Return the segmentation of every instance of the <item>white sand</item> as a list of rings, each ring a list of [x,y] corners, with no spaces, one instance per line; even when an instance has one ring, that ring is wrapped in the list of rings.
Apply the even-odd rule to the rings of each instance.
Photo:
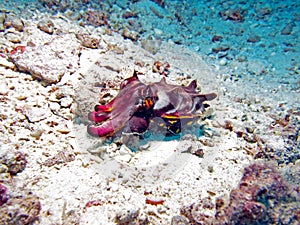
[[[226,71],[217,71],[211,66],[206,65],[199,55],[172,43],[162,43],[158,53],[153,55],[130,41],[124,39],[117,34],[103,35],[101,30],[90,27],[88,31],[68,21],[52,18],[54,24],[62,30],[60,36],[79,46],[79,42],[75,39],[70,38],[70,33],[81,31],[92,33],[94,37],[100,38],[102,46],[98,49],[78,48],[80,54],[73,54],[79,59],[75,71],[67,71],[59,82],[45,87],[41,82],[32,78],[30,74],[20,72],[9,62],[2,58],[0,64],[1,93],[0,114],[8,117],[1,121],[1,154],[16,150],[15,146],[26,155],[28,162],[25,170],[13,178],[14,194],[28,189],[40,198],[42,209],[37,224],[114,224],[116,215],[133,214],[138,209],[140,218],[148,218],[152,224],[169,224],[172,217],[178,214],[181,207],[198,201],[196,200],[210,195],[213,199],[222,195],[226,195],[238,184],[245,166],[253,160],[250,150],[257,151],[257,143],[248,143],[234,133],[220,127],[226,119],[232,121],[235,130],[245,130],[245,127],[252,127],[258,135],[269,137],[267,131],[272,119],[260,109],[264,106],[273,107],[282,101],[287,108],[299,103],[298,93],[279,87],[266,88],[250,78],[239,82],[234,82],[226,78]],[[91,110],[98,100],[99,88],[93,87],[95,81],[101,82],[130,76],[135,68],[144,72],[146,81],[157,80],[158,76],[152,72],[151,67],[155,60],[168,61],[171,66],[171,73],[167,79],[168,83],[187,85],[192,79],[196,79],[203,93],[218,92],[218,98],[210,102],[214,117],[205,121],[207,127],[215,134],[211,137],[201,137],[202,142],[206,140],[214,144],[210,147],[202,145],[200,140],[190,138],[178,141],[150,143],[150,149],[133,153],[124,146],[118,151],[116,144],[105,144],[99,139],[88,136],[85,125],[73,123],[74,111],[83,117]],[[26,28],[22,37],[22,44],[32,41],[38,46],[42,46],[46,41],[52,43],[57,36],[41,33],[33,22],[27,21]],[[162,205],[154,206],[145,203],[146,198],[165,200]],[[186,152],[201,147],[204,151],[204,159]],[[84,207],[91,200],[99,200],[99,205]],[[60,164],[49,159],[55,156],[66,162]],[[12,45],[1,36],[2,45]],[[242,115],[247,115],[248,121],[241,122]],[[39,139],[33,136],[39,131],[42,133]],[[49,62],[43,60],[37,63],[41,66]],[[135,65],[136,61],[145,65],[141,68]],[[242,98],[244,102],[240,104],[235,98]],[[41,49],[41,55],[48,54]],[[272,140],[281,140],[275,136]],[[62,44],[57,49],[66,47]],[[277,88],[274,93],[270,88]],[[145,197],[145,192],[151,193]]]

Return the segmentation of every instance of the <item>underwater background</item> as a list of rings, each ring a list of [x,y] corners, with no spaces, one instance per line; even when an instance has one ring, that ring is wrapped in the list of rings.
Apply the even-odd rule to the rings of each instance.
[[[0,224],[239,224],[300,224],[300,218],[300,45],[300,2],[296,0],[229,1],[225,0],[194,1],[156,0],[51,0],[7,1],[0,0],[0,120],[1,124],[0,153]],[[105,104],[114,97],[122,80],[137,68],[152,81],[161,76],[153,68],[153,62],[170,62],[166,75],[167,81],[177,85],[185,86],[192,80],[196,78],[202,92],[217,92],[217,100],[208,103],[213,109],[198,126],[197,134],[162,143],[158,142],[150,147],[142,141],[144,146],[136,149],[156,149],[151,153],[134,152],[127,147],[136,144],[131,138],[126,145],[118,139],[103,141],[89,137],[86,132],[87,115],[99,101],[99,88]],[[104,164],[107,154],[125,165]],[[180,154],[173,158],[159,152],[167,149]],[[152,165],[151,169],[139,165],[143,164]],[[127,169],[126,163],[135,165]],[[164,170],[166,164],[174,164]]]

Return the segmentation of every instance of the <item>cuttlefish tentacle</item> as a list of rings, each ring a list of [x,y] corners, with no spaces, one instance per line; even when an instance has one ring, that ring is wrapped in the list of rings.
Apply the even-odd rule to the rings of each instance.
[[[193,118],[199,116],[204,109],[203,102],[213,100],[217,96],[215,93],[201,94],[196,90],[197,86],[196,80],[194,80],[187,86],[180,86],[167,84],[165,78],[158,82],[147,85],[143,83],[138,79],[137,72],[135,71],[132,77],[126,79],[121,83],[119,93],[112,101],[105,105],[96,105],[94,111],[89,113],[88,116],[89,120],[95,122],[95,125],[89,125],[87,129],[89,134],[93,136],[103,137],[110,136],[126,127],[130,129],[131,132],[141,133],[145,132],[148,128],[150,120],[155,117],[160,117],[168,121],[173,119],[177,121],[182,118]]]
[[[109,136],[115,133],[125,126],[140,106],[137,104],[131,104],[133,103],[137,103],[140,98],[141,98],[140,93],[144,90],[146,85],[140,82],[137,78],[127,78],[126,85],[121,87],[119,94],[109,103],[105,105],[100,105],[95,107],[95,111],[88,113],[88,119],[96,123],[96,125],[89,125],[87,129],[89,134],[93,136],[98,136],[100,137]],[[141,121],[140,123],[145,123]]]

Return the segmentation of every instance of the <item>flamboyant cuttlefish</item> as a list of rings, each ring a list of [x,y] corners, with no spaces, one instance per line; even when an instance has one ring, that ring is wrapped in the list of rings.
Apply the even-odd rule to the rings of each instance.
[[[163,119],[169,127],[168,127],[171,132],[176,124],[176,122],[182,119],[192,119],[201,115],[204,109],[203,101],[213,100],[217,96],[215,93],[203,94],[198,93],[196,90],[197,84],[195,79],[187,86],[182,86],[167,84],[165,78],[162,79],[158,82],[147,85],[143,83],[138,79],[137,72],[134,72],[133,76],[123,81],[120,86],[120,90],[117,96],[111,101],[108,104],[95,106],[95,111],[89,113],[88,118],[96,124],[92,125],[89,125],[87,129],[88,133],[93,136],[104,137],[111,136],[117,132],[124,129],[127,131],[138,134],[142,134],[148,129],[150,121],[154,118],[158,117]],[[176,127],[176,133],[178,133],[178,129]]]

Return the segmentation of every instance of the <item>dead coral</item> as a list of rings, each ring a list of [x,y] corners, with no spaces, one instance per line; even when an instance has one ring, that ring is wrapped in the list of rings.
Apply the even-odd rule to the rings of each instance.
[[[123,19],[134,18],[138,17],[137,16],[137,13],[129,11],[128,11],[124,13],[123,12],[122,17]]]
[[[0,30],[1,32],[5,30],[4,21],[5,23],[6,13],[2,12],[1,14],[0,12]]]
[[[213,216],[215,212],[215,206],[212,202],[210,198],[203,198],[205,199],[201,199],[199,203],[196,203],[189,206],[183,207],[181,210],[181,214],[183,214],[189,220],[189,224],[212,224],[213,222]]]
[[[220,11],[219,14],[223,20],[230,20],[238,22],[240,22],[244,21],[245,10],[239,9],[229,9],[231,10]]]
[[[31,224],[38,219],[39,214],[41,209],[41,205],[39,200],[38,197],[29,195],[30,196],[22,197],[14,197],[9,199],[5,204],[1,206],[0,211],[0,224],[7,224],[12,225],[14,224],[19,225],[27,225]]]
[[[108,25],[108,16],[103,12],[95,10],[89,10],[85,13],[84,18],[87,24],[97,27],[105,25]]]
[[[7,189],[1,182],[0,185],[0,206],[7,202],[8,198],[7,193]]]
[[[59,151],[57,154],[50,158],[46,160],[43,164],[44,165],[49,167],[55,165],[66,163],[70,162],[75,160],[75,155],[72,153],[65,152],[63,151]]]
[[[125,29],[124,31],[123,29],[122,35],[125,39],[129,39],[135,42],[138,40],[139,36],[139,35],[138,33],[134,31],[130,31]]]
[[[269,126],[269,132],[276,134],[278,139],[282,139],[285,144],[281,147],[277,147],[268,142],[263,142],[262,140],[258,140],[258,151],[255,156],[256,159],[260,158],[261,159],[271,159],[276,160],[278,164],[287,164],[292,163],[300,159],[299,139],[300,141],[299,113],[297,109],[289,109],[286,114],[278,115],[269,115],[273,120]]]
[[[192,204],[181,209],[181,214],[185,216],[189,221],[189,224],[204,224],[225,225],[232,224],[236,225],[259,224],[299,224],[300,220],[300,207],[299,203],[300,199],[300,191],[299,186],[289,184],[275,168],[274,166],[267,163],[257,162],[245,168],[243,176],[237,189],[232,190],[228,199],[221,197],[217,198],[215,204],[208,198],[202,199],[197,203]]]
[[[287,183],[278,171],[272,166],[266,163],[256,163],[245,168],[244,174],[238,188],[232,191],[230,195],[230,204],[217,210],[216,216],[217,224],[277,224],[283,218],[287,219],[291,222],[288,224],[297,224],[300,220],[296,216],[296,212],[300,212],[300,207],[297,203],[300,199],[299,187],[293,186]],[[289,213],[290,210],[295,213]]]
[[[122,210],[117,213],[114,219],[114,222],[118,225],[129,225],[133,224],[138,225],[146,225],[150,224],[150,222],[147,217],[141,216],[139,210],[140,209],[133,209],[129,210]]]
[[[49,42],[35,47],[31,47],[27,46],[26,51],[21,54],[15,54],[9,55],[9,59],[15,64],[19,71],[31,73],[32,77],[42,81],[46,85],[59,82],[63,75],[69,72],[74,73],[78,67],[78,59],[80,43],[76,39],[74,34],[69,34],[62,36],[56,36]],[[43,62],[41,63],[35,63],[37,62]]]
[[[24,24],[22,20],[18,17],[9,15],[5,17],[4,26],[6,28],[12,27],[16,29],[17,31],[22,32],[24,28]]]
[[[12,155],[8,155],[2,156],[0,158],[0,163],[6,165],[8,169],[8,172],[12,175],[14,175],[18,173],[23,171],[25,169],[27,162],[27,161],[24,154],[20,152],[17,152]]]
[[[76,33],[76,38],[80,41],[82,46],[89,48],[95,49],[99,47],[99,40],[90,36],[91,35],[78,33],[77,35]]]
[[[38,22],[37,27],[42,31],[49,34],[53,34],[54,28],[54,23],[50,20],[42,20]]]
[[[178,216],[173,216],[171,220],[171,225],[188,225],[189,223],[186,218],[185,218],[181,216],[177,215]]]
[[[211,40],[213,41],[211,42],[217,42],[222,41],[223,37],[219,35],[214,35]]]
[[[161,63],[163,62],[157,61],[155,61],[152,67],[152,71],[155,73],[159,73],[161,75],[168,76],[170,67],[170,64],[167,62]]]

